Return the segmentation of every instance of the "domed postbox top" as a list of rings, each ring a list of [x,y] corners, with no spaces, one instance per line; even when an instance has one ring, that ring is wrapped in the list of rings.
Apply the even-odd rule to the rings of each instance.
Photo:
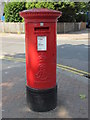
[[[62,14],[62,12],[58,11],[45,8],[33,8],[33,9],[21,11],[20,14],[20,16],[26,19],[47,19],[48,22],[48,19],[57,19],[58,16],[59,18]]]

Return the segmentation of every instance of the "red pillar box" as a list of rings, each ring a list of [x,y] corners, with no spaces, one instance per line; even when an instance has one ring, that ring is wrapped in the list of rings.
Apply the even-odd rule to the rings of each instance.
[[[20,14],[25,20],[25,32],[26,58],[26,75],[27,83],[26,87],[27,95],[27,101],[30,108],[35,111],[48,111],[55,108],[57,104],[57,94],[56,75],[56,32],[57,26],[56,28],[57,22],[57,17],[61,16],[61,12],[55,10],[41,9],[30,9],[32,10],[27,10],[20,12]]]

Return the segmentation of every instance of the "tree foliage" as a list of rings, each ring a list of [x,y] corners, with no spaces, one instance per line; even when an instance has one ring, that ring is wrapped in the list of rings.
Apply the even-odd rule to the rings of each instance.
[[[57,20],[60,22],[78,22],[82,21],[85,22],[86,20],[86,12],[89,11],[90,7],[90,2],[86,3],[88,2],[64,2],[58,1],[60,2],[30,2],[26,3],[26,7],[27,9],[38,8],[45,8],[57,10],[62,11],[62,16]]]
[[[23,2],[10,2],[6,4],[5,2],[4,12],[5,14],[5,21],[8,22],[22,22],[22,18],[19,16],[19,12],[25,9],[25,3]]]
[[[38,8],[42,8],[55,9],[54,4],[53,2],[28,2],[27,1],[26,6],[27,9]]]
[[[59,17],[59,21],[64,22],[62,21],[67,22],[75,22],[75,14],[76,16],[75,9],[75,3],[73,2],[59,2],[61,3],[56,3],[55,8],[60,11],[62,11],[62,15],[60,19]]]
[[[40,8],[46,8],[56,10],[58,10],[62,12],[62,16],[57,20],[60,22],[77,22],[84,21],[85,23],[86,19],[86,12],[89,11],[90,11],[90,2],[64,2],[58,1],[60,2],[25,2],[27,3],[23,2],[11,2],[7,4],[5,4],[5,8],[4,10],[5,14],[5,18],[6,22],[21,22],[23,21],[21,17],[19,15],[19,11],[21,11],[25,9]]]

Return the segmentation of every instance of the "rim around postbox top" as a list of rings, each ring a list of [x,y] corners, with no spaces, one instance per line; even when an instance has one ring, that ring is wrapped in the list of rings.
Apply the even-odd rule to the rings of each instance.
[[[62,12],[58,11],[45,8],[32,8],[34,9],[25,10],[20,12],[20,16],[24,18],[25,19],[56,19],[62,15]]]

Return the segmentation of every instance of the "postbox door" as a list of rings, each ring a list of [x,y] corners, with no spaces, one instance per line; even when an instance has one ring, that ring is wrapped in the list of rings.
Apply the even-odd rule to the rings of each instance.
[[[43,27],[40,27],[39,23],[35,24],[29,23],[28,26],[29,29],[28,30],[29,37],[28,44],[26,46],[26,50],[28,47],[28,55],[27,59],[28,63],[27,79],[27,83],[30,87],[40,89],[45,89],[54,87],[56,84],[56,37],[55,33],[56,35],[55,27],[56,29],[55,23],[49,23],[51,24],[46,23],[45,22]]]

